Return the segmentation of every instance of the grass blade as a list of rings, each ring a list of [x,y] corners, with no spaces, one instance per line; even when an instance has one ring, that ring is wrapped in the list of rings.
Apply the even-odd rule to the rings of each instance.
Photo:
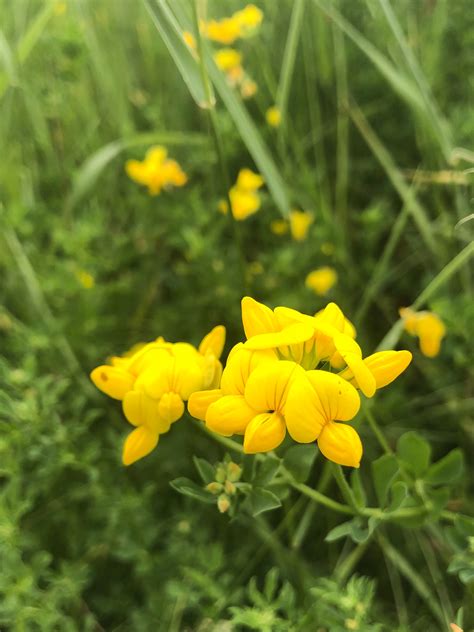
[[[296,56],[303,22],[304,10],[304,0],[295,0],[293,7],[284,53],[280,75],[276,103],[284,120],[286,112],[293,74]]]

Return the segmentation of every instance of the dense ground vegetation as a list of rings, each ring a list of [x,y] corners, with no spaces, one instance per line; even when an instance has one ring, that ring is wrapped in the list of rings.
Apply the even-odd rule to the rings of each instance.
[[[472,208],[472,91],[474,20],[471,0],[333,0],[257,0],[265,18],[257,34],[235,45],[244,53],[243,67],[259,89],[238,111],[239,94],[211,72],[216,94],[215,111],[198,107],[182,76],[156,24],[171,6],[183,30],[193,30],[192,1],[4,0],[0,2],[0,413],[0,629],[5,630],[212,631],[259,630],[395,631],[448,630],[450,622],[474,630],[474,565],[472,509],[473,393]],[[292,489],[278,492],[282,507],[254,516],[242,510],[232,519],[169,481],[185,477],[202,487],[192,456],[213,464],[224,461],[227,450],[187,416],[177,423],[151,455],[126,469],[120,462],[121,444],[128,428],[116,403],[96,391],[87,376],[91,369],[136,343],[162,337],[196,343],[217,323],[227,327],[226,351],[241,338],[240,299],[246,294],[272,306],[287,305],[312,314],[334,299],[355,324],[362,347],[371,353],[379,346],[410,349],[415,357],[408,371],[370,407],[386,438],[388,450],[404,451],[401,435],[414,430],[411,481],[419,493],[424,474],[436,480],[429,519],[383,523],[372,535],[363,521],[337,533],[333,529],[348,519]],[[125,160],[141,159],[151,145],[165,145],[189,177],[185,186],[153,197],[125,175]],[[218,211],[218,203],[243,166],[263,173],[262,163],[275,165],[266,173],[260,212],[237,224]],[[398,322],[398,308],[412,304],[440,315],[448,330],[439,356],[427,359]],[[320,455],[306,463],[307,450],[289,454],[287,445],[276,453],[298,480],[340,502],[341,494]],[[371,464],[384,453],[363,411],[357,419],[365,453],[354,487],[374,507],[380,495]],[[270,225],[292,207],[311,211],[315,217],[304,242],[273,233]],[[323,265],[336,269],[339,281],[323,298],[304,285],[308,272]],[[243,7],[240,0],[208,1],[207,14],[219,18]],[[279,484],[272,465],[247,475],[262,486]],[[279,128],[268,125],[264,112],[277,102],[283,117]],[[448,465],[426,474],[429,458],[434,463],[452,453]],[[228,453],[248,471],[255,460]]]

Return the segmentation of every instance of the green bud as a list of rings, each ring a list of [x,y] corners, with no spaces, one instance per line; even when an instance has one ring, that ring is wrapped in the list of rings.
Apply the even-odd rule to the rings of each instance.
[[[224,483],[227,478],[227,474],[226,470],[222,464],[219,464],[216,469],[215,478],[216,481],[220,483]]]
[[[205,489],[213,494],[218,494],[223,490],[223,486],[220,482],[213,481],[207,485]]]
[[[234,495],[236,492],[236,487],[233,482],[232,482],[229,480],[227,480],[224,485],[225,492],[229,495]]]
[[[227,477],[229,481],[234,482],[238,481],[240,478],[242,472],[242,468],[237,464],[233,462],[230,462],[227,467]]]
[[[224,513],[227,512],[230,507],[230,501],[226,494],[221,494],[218,499],[217,503],[218,509],[220,513]]]

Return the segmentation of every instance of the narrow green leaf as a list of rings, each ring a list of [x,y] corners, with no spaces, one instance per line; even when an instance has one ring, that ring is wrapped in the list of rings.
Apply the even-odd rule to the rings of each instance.
[[[345,522],[338,525],[329,531],[325,538],[325,542],[332,542],[347,536],[351,534],[352,528],[352,520]]]
[[[380,506],[384,506],[386,502],[388,490],[399,471],[399,468],[397,458],[393,455],[385,454],[372,463],[372,473],[375,490]]]
[[[303,22],[305,2],[304,0],[294,0],[289,29],[285,47],[281,69],[276,102],[277,106],[280,110],[283,119],[285,117],[290,89],[293,75],[297,50]]]
[[[216,104],[212,94],[210,95],[203,81],[203,77],[195,55],[186,44],[183,38],[183,29],[179,25],[165,0],[144,0],[145,6],[154,24],[161,36],[183,79],[198,106],[205,109],[211,108]]]
[[[215,496],[198,486],[194,481],[184,477],[180,477],[170,482],[171,487],[181,494],[209,504],[215,504],[216,501]]]
[[[399,458],[416,477],[421,477],[429,467],[431,455],[431,446],[422,436],[415,431],[411,431],[402,435],[398,441],[397,446],[397,453]]]
[[[193,461],[197,470],[205,484],[209,484],[215,480],[215,469],[211,463],[204,459],[194,456]]]

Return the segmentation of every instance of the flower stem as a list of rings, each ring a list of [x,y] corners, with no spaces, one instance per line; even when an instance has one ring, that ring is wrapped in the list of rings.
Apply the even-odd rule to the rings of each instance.
[[[393,454],[393,451],[390,447],[386,439],[384,434],[375,418],[372,414],[369,408],[365,408],[364,413],[367,420],[372,431],[376,437],[380,445],[386,454]]]
[[[332,472],[335,478],[337,484],[345,501],[351,508],[353,513],[359,514],[361,511],[353,492],[346,479],[342,470],[341,466],[335,463],[332,463]]]

